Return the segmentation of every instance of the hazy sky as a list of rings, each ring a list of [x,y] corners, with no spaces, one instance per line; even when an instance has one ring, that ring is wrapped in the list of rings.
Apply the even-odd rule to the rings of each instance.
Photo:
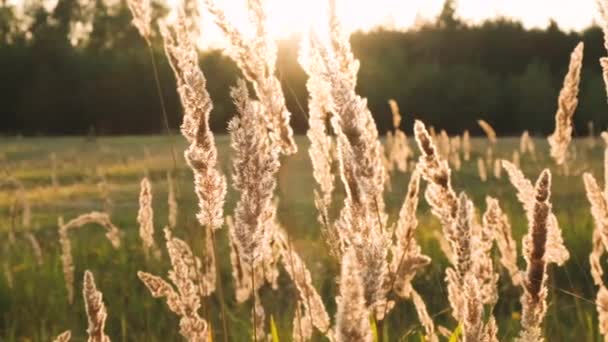
[[[596,0],[457,0],[457,16],[467,21],[475,23],[498,16],[508,17],[522,21],[526,27],[546,27],[550,19],[555,19],[561,27],[570,30],[580,30],[590,25],[597,16]],[[410,28],[417,20],[432,20],[439,14],[445,0],[337,0],[339,13],[345,27],[349,31],[360,29],[365,30],[382,25],[398,28]],[[324,16],[327,0],[266,0],[269,11],[270,31],[277,37],[285,37],[293,33],[307,31],[311,26],[318,30],[324,27],[326,21]],[[217,4],[225,10],[228,17],[240,27],[247,30],[246,0],[216,0]],[[204,38],[203,45],[214,45],[221,40],[221,35],[211,22],[209,16],[205,15],[202,22]],[[56,4],[57,0],[42,0],[50,6]],[[25,0],[8,0],[9,3],[21,3]],[[176,3],[180,0],[165,0],[172,4]]]
[[[492,17],[501,16],[517,19],[523,22],[526,27],[546,27],[550,19],[555,19],[561,27],[570,30],[580,30],[590,25],[597,16],[596,0],[458,0],[457,16],[467,21],[476,23]],[[406,28],[412,26],[419,19],[434,19],[441,10],[444,0],[337,0],[340,15],[346,28],[350,30],[361,29],[366,30],[383,24],[398,28]],[[271,30],[277,37],[286,36],[291,33],[306,31],[310,26],[321,27],[324,23],[323,13],[325,8],[326,0],[267,0]],[[217,2],[238,25],[246,28],[247,18],[245,10],[245,0],[217,0]],[[216,29],[210,24],[208,15],[203,21],[203,32],[207,33],[207,41],[214,41],[218,37]]]

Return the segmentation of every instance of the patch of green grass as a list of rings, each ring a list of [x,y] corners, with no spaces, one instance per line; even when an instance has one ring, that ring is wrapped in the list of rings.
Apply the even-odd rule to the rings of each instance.
[[[2,261],[9,263],[14,279],[14,287],[10,289],[5,276],[0,276],[0,341],[49,341],[55,335],[67,329],[72,330],[75,341],[85,340],[86,318],[80,293],[83,271],[88,268],[93,272],[109,312],[106,331],[114,341],[179,341],[178,320],[167,308],[163,301],[152,298],[136,276],[138,269],[164,276],[169,268],[166,251],[160,261],[145,260],[141,246],[136,219],[140,178],[147,172],[152,182],[157,243],[163,247],[161,228],[167,223],[167,187],[165,173],[174,168],[168,137],[102,138],[90,142],[82,138],[0,138],[0,171],[4,177],[13,177],[24,183],[32,209],[32,228],[41,244],[45,263],[41,267],[37,266],[29,245],[23,237],[19,219],[10,209],[15,201],[15,189],[9,184],[0,184],[0,232],[3,238]],[[588,146],[588,141],[577,141],[569,177],[556,168],[548,157],[546,141],[536,139],[538,157],[522,156],[523,171],[533,180],[545,166],[554,170],[552,200],[571,258],[562,268],[550,267],[549,306],[545,327],[547,340],[599,341],[594,301],[596,290],[590,278],[588,261],[593,224],[580,175],[581,170],[591,170],[598,179],[602,177],[603,145],[597,140],[595,147]],[[336,275],[340,272],[337,262],[330,257],[321,238],[312,191],[314,185],[305,137],[298,137],[299,154],[282,158],[282,167],[278,175],[279,220],[288,230],[297,251],[307,263],[316,286],[332,316],[335,311]],[[106,175],[113,203],[112,219],[125,233],[123,244],[118,251],[112,248],[99,227],[87,226],[72,233],[75,268],[76,301],[69,306],[61,266],[56,222],[59,215],[68,220],[84,212],[104,209],[98,186],[100,172]],[[448,264],[431,232],[441,228],[422,199],[418,214],[420,223],[417,237],[425,254],[432,256],[433,262],[415,278],[414,285],[426,301],[435,322],[453,331],[457,325],[450,317],[443,272]],[[462,171],[452,172],[455,191],[467,191],[481,213],[485,208],[485,195],[497,197],[510,218],[518,245],[528,226],[522,209],[504,171],[501,179],[495,179],[489,169],[489,180],[482,184],[477,174],[477,157],[485,157],[486,139],[474,139],[471,160],[463,163]],[[192,189],[192,176],[183,159],[184,140],[178,137],[175,141],[178,162],[175,172],[180,210],[176,234],[190,243],[199,254],[203,245],[202,230],[195,221],[196,199]],[[218,233],[218,250],[227,305],[229,340],[243,342],[250,333],[250,303],[238,305],[234,297],[225,229]],[[278,292],[264,287],[261,297],[268,317],[273,317],[277,336],[282,340],[290,340],[296,291],[283,273]],[[512,286],[501,268],[500,299],[494,310],[499,323],[501,340],[511,340],[519,331],[520,291]],[[419,341],[421,329],[411,302],[398,302],[385,324],[388,340]],[[409,174],[396,172],[391,179],[391,191],[387,193],[386,203],[391,222],[395,221],[406,191]],[[210,321],[216,340],[222,340],[218,300],[215,296],[205,300],[202,314]],[[229,138],[218,135],[217,141],[222,169],[227,176],[231,174]],[[519,145],[518,139],[500,139],[493,155],[510,160],[512,153]],[[56,154],[59,188],[51,187],[51,152]],[[225,210],[231,214],[239,194],[230,189]],[[6,238],[10,229],[16,232],[18,242],[10,246]]]

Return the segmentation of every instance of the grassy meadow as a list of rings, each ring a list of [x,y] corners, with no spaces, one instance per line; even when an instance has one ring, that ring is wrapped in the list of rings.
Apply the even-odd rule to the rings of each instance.
[[[192,175],[183,158],[185,143],[183,137],[150,136],[146,137],[104,137],[88,140],[82,137],[58,138],[0,138],[0,213],[1,259],[4,266],[0,280],[0,341],[50,341],[60,332],[71,329],[74,342],[86,340],[86,316],[81,293],[83,271],[89,268],[94,274],[108,311],[106,333],[115,341],[180,341],[177,316],[167,310],[165,300],[153,298],[135,273],[140,269],[163,277],[170,268],[161,230],[167,222],[167,171],[173,171],[180,210],[175,235],[186,240],[200,257],[203,246],[202,230],[195,218],[197,202],[192,183]],[[551,167],[554,177],[551,200],[571,256],[564,267],[550,266],[548,310],[544,328],[547,341],[600,341],[594,300],[596,289],[588,271],[593,223],[581,176],[582,171],[591,170],[598,180],[603,178],[603,141],[582,138],[574,140],[569,176],[555,168],[545,139],[536,139],[536,157],[521,155],[521,166],[527,177],[534,180],[543,168]],[[283,157],[278,179],[279,221],[287,229],[296,249],[310,269],[315,286],[323,298],[331,317],[335,314],[336,276],[340,265],[329,254],[321,236],[313,199],[314,184],[306,137],[298,136],[299,151],[295,156]],[[504,171],[498,180],[489,167],[487,183],[478,177],[477,158],[485,156],[486,138],[473,138],[471,159],[463,162],[461,171],[453,171],[453,184],[456,191],[466,190],[474,201],[479,215],[485,210],[485,195],[497,197],[509,217],[518,246],[520,268],[525,265],[521,253],[521,237],[528,230],[524,212]],[[448,263],[433,232],[440,232],[439,221],[432,215],[422,196],[418,212],[419,225],[417,239],[432,262],[415,277],[414,286],[423,297],[436,324],[454,331],[457,323],[451,318],[443,273]],[[83,213],[105,209],[99,186],[102,175],[106,178],[111,200],[111,219],[124,233],[122,246],[115,250],[103,235],[103,229],[93,225],[82,227],[71,233],[75,270],[75,302],[69,306],[61,265],[57,226],[59,215],[67,221]],[[221,229],[217,241],[230,341],[246,341],[251,334],[250,303],[236,304],[232,283],[226,229]],[[275,321],[280,341],[290,341],[296,290],[282,271],[277,292],[264,286],[261,297],[267,316]],[[495,264],[500,273],[499,300],[494,310],[499,326],[500,341],[512,340],[519,331],[521,290],[512,285],[504,270],[496,260]],[[155,237],[163,252],[160,260],[144,258],[137,220],[139,181],[146,173],[152,182]],[[420,341],[423,332],[411,302],[399,301],[384,326],[386,341]],[[25,238],[19,212],[11,209],[18,198],[10,177],[24,183],[32,214],[31,231],[40,242],[44,263],[38,266],[29,243]],[[390,223],[395,221],[404,198],[410,173],[395,172],[391,176],[391,189],[386,200]],[[218,295],[205,299],[201,315],[210,322],[215,341],[223,341],[219,310]],[[519,149],[519,138],[499,138],[494,154],[496,158],[510,159],[514,150]],[[216,136],[222,171],[227,175],[231,174],[229,137]],[[225,211],[230,215],[238,197],[234,190],[229,189]],[[58,185],[52,183],[53,153]],[[9,242],[10,230],[17,236],[14,243]],[[178,159],[175,166],[171,154],[172,146]],[[316,331],[313,340],[324,340]],[[411,138],[410,147],[417,151]]]

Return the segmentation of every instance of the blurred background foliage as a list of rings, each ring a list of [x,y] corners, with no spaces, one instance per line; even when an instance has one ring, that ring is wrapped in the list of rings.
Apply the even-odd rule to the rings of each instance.
[[[351,41],[356,55],[360,60],[359,90],[368,100],[382,134],[391,124],[387,99],[395,98],[406,116],[402,126],[409,132],[413,116],[452,134],[474,126],[476,118],[483,118],[497,128],[499,134],[519,134],[525,128],[536,134],[545,134],[552,130],[557,96],[568,65],[569,54],[579,40],[586,44],[579,107],[575,117],[576,135],[587,135],[587,122],[595,121],[596,132],[607,125],[606,98],[598,58],[605,53],[601,28],[594,26],[580,32],[563,32],[554,21],[545,29],[525,29],[520,22],[504,19],[493,19],[478,25],[467,24],[454,15],[454,2],[447,1],[441,14],[432,22],[421,23],[407,31],[392,31],[380,28],[370,32],[352,34]],[[99,135],[144,134],[163,132],[163,125],[148,51],[144,42],[130,23],[131,16],[124,0],[119,0],[110,5],[104,0],[94,0],[94,10],[84,10],[79,0],[61,0],[51,12],[39,1],[26,1],[25,12],[20,14],[5,1],[0,3],[0,134],[65,135],[94,133]],[[210,123],[215,132],[224,132],[233,111],[229,90],[239,76],[236,66],[218,50],[201,51],[200,59],[215,106]],[[292,114],[292,124],[296,132],[304,133],[307,127],[305,76],[297,62],[298,36],[280,42],[278,71]],[[160,70],[160,77],[172,127],[177,128],[182,118],[172,73],[163,53],[162,44],[157,34],[153,43]],[[85,37],[70,37],[70,28],[76,25],[90,25],[92,31]],[[157,2],[154,22],[168,11]]]

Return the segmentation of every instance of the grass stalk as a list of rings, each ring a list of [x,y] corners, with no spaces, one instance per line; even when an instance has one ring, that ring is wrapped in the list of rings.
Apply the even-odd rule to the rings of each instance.
[[[208,229],[211,233],[212,242],[211,247],[212,245],[212,251],[216,268],[217,275],[216,279],[217,283],[217,288],[221,311],[221,317],[223,333],[223,341],[228,342],[228,331],[226,319],[226,311],[224,297],[223,285],[221,273],[221,269],[219,264],[216,249],[216,239],[214,229]]]
[[[164,99],[162,92],[156,58],[154,52],[151,42],[147,44],[152,66],[155,81],[156,89],[163,117],[163,123],[165,127],[166,133],[168,137],[170,145],[173,164],[173,168],[174,174],[176,174],[177,168],[177,161],[172,133],[171,132],[169,124],[168,116]]]

